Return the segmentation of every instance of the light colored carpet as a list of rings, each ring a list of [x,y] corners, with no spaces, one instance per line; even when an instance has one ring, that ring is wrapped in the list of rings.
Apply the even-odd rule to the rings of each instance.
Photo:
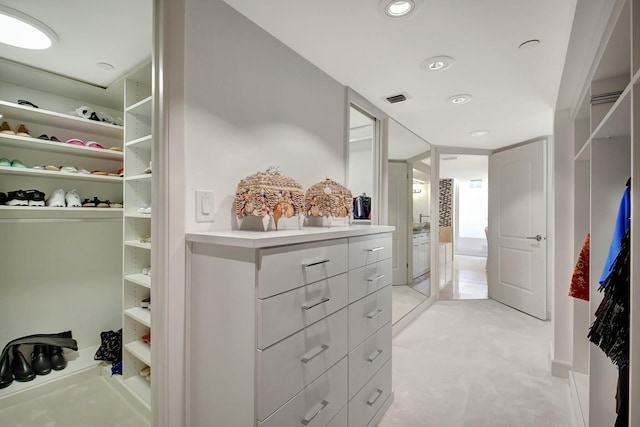
[[[97,376],[79,382],[43,396],[11,407],[0,411],[0,426],[7,427],[118,427],[145,427],[150,425],[149,421],[144,418],[114,389],[107,382],[104,378]]]
[[[380,422],[380,427],[574,427],[568,380],[550,376],[549,344],[552,332],[550,322],[543,322],[491,300],[438,301],[393,340],[393,382],[395,401]]]

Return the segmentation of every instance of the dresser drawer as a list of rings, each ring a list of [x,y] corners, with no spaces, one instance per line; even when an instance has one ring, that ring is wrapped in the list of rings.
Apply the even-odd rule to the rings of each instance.
[[[345,405],[338,413],[330,422],[326,427],[347,427],[348,423],[348,405],[345,404]]]
[[[343,309],[321,320],[291,336],[266,349],[257,351],[257,411],[259,420],[264,420],[278,408],[347,354],[347,325],[348,317],[347,308]]]
[[[374,263],[392,257],[392,237],[391,233],[380,234],[350,238],[349,241],[349,269],[359,268],[365,265]]]
[[[392,261],[390,258],[379,262],[349,271],[349,304],[384,287],[391,284],[392,280]]]
[[[325,427],[345,405],[347,401],[347,361],[346,357],[310,384],[267,419],[257,423],[261,427],[305,427]],[[346,423],[341,426],[346,427]]]
[[[391,394],[392,373],[391,368],[391,360],[388,360],[378,372],[374,376],[356,395],[349,403],[349,420],[348,427],[365,427]]]
[[[348,248],[347,239],[336,239],[332,240],[270,248],[260,250],[258,258],[258,298],[265,298],[348,271]]]
[[[392,286],[388,285],[376,292],[355,302],[348,307],[349,315],[349,351],[353,350],[357,346],[387,323],[392,320]]]
[[[349,354],[349,398],[352,398],[360,389],[380,368],[391,356],[392,328],[390,321],[384,327],[351,352]]]
[[[333,277],[262,300],[257,299],[258,327],[258,348],[263,349],[346,306],[348,301],[348,275],[344,273]]]

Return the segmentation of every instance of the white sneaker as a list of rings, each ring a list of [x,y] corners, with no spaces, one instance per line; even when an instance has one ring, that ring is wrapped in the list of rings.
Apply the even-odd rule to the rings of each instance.
[[[65,207],[65,193],[63,189],[56,189],[50,196],[46,203],[46,206],[53,207]]]
[[[82,207],[82,203],[81,202],[80,197],[75,189],[74,189],[67,192],[65,198],[67,207]]]

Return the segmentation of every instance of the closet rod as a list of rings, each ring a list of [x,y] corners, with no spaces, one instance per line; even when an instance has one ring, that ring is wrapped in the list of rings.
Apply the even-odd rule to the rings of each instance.
[[[28,223],[46,223],[67,222],[71,223],[76,222],[122,222],[122,218],[104,217],[99,217],[97,218],[93,217],[91,218],[24,218],[4,219],[0,219],[0,224]]]

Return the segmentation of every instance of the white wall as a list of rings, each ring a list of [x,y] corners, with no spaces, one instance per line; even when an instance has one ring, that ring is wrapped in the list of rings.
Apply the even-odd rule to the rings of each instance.
[[[202,231],[235,228],[235,215],[232,210],[236,186],[240,179],[276,164],[284,174],[296,179],[305,189],[326,177],[346,182],[345,131],[347,112],[346,89],[341,85],[223,2],[203,0],[188,0],[186,4],[185,73],[186,222],[188,231]],[[209,189],[214,191],[215,223],[195,223],[195,189]]]

